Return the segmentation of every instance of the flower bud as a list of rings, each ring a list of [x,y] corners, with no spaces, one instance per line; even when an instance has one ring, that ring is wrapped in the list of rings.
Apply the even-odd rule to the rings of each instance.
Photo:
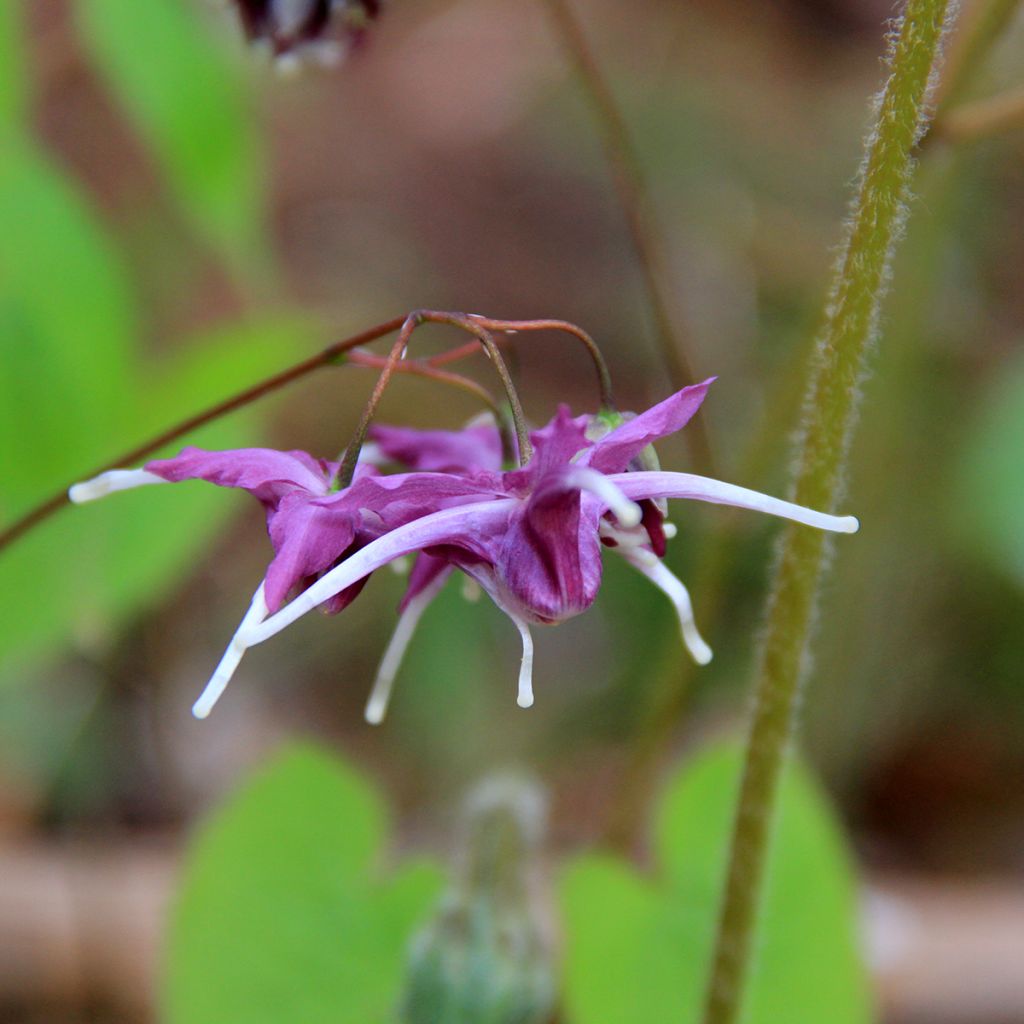
[[[535,785],[505,776],[485,782],[472,793],[467,804],[461,861],[432,919],[413,939],[401,1009],[402,1024],[545,1024],[552,1016],[555,997],[555,975],[548,932],[535,897],[536,865],[543,822],[543,797]]]

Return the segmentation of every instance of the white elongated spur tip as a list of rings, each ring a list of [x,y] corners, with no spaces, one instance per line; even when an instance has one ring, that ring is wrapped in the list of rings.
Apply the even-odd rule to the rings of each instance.
[[[95,500],[114,492],[152,484],[160,484],[168,482],[162,477],[143,469],[133,470],[110,470],[89,480],[77,483],[70,487],[68,493],[69,500],[73,503],[80,504]]]

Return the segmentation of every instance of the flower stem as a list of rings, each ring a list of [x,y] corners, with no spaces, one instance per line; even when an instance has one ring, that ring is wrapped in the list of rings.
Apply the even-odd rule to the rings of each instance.
[[[461,390],[478,398],[494,416],[496,423],[500,424],[502,416],[497,400],[488,390],[476,381],[463,375],[444,370],[434,361],[430,359],[410,360],[405,358],[395,366],[395,372],[418,377]],[[353,350],[348,357],[349,365],[371,369],[383,369],[387,359],[362,350]],[[471,350],[475,350],[479,347],[474,343]]]
[[[552,21],[600,127],[615,189],[627,224],[654,324],[655,339],[674,391],[697,381],[681,331],[674,327],[661,282],[667,278],[651,223],[649,192],[637,153],[624,118],[568,0],[545,0]],[[714,476],[712,451],[703,415],[698,413],[691,422],[685,435],[696,472]]]
[[[414,331],[424,323],[447,324],[461,328],[476,337],[494,366],[501,380],[511,411],[515,434],[516,452],[506,451],[506,457],[518,454],[518,465],[523,466],[533,453],[521,403],[507,366],[491,333],[483,324],[483,319],[459,313],[427,310],[416,310],[408,315],[401,327],[399,335],[386,359],[373,391],[365,407],[353,437],[343,454],[333,487],[344,488],[352,482],[360,453],[380,401],[399,363],[403,359]],[[502,419],[497,425],[502,428]]]
[[[904,221],[913,150],[927,121],[929,88],[940,48],[951,0],[908,0],[890,44],[890,75],[879,102],[876,125],[870,135],[845,245],[830,292],[826,325],[818,341],[804,414],[793,501],[830,512],[839,497],[868,353],[877,332],[879,305],[886,288],[893,249]],[[704,1015],[704,1024],[733,1024],[739,1018],[757,921],[766,858],[774,816],[779,776],[787,754],[802,693],[808,643],[827,550],[823,533],[791,526],[785,533],[767,613],[767,628],[755,689],[755,702],[730,849],[723,906],[721,910]]]
[[[379,339],[399,329],[406,319],[404,315],[374,326],[329,346],[320,352],[186,419],[147,441],[85,474],[81,474],[77,479],[91,478],[107,471],[135,463],[170,443],[197,429],[253,402],[321,368],[336,363],[341,356],[350,350]],[[67,492],[69,483],[0,532],[0,551],[68,504]]]

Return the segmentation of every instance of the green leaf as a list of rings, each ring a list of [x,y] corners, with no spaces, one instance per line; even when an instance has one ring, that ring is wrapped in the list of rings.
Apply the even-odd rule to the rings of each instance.
[[[609,858],[583,857],[570,866],[563,880],[562,895],[567,927],[566,1000],[576,1024],[680,1024],[698,1023],[723,882],[727,844],[739,778],[740,752],[733,744],[710,751],[685,768],[670,787],[658,813],[657,848],[660,871],[655,881],[641,878],[627,864]],[[743,1024],[864,1024],[872,1019],[870,996],[857,948],[855,885],[841,835],[824,800],[805,772],[791,763],[783,776],[778,824],[769,864],[762,924]]]
[[[81,30],[98,66],[158,160],[173,192],[202,234],[244,278],[259,280],[266,275],[268,247],[263,219],[264,166],[261,149],[240,75],[210,36],[209,30],[183,0],[147,0],[143,3],[126,3],[122,0],[79,0]]]
[[[86,643],[109,636],[128,616],[139,614],[167,593],[239,507],[240,496],[198,484],[128,492],[91,505],[67,509],[4,553],[0,561],[0,648],[4,661],[0,679],[16,680],[31,660],[57,651],[74,636]],[[69,437],[63,409],[50,393],[61,374],[59,359],[53,364],[11,361],[17,372],[0,376],[0,392],[6,382],[15,396],[37,385],[40,393],[36,407],[0,405],[0,451],[11,451],[11,472],[0,478],[0,509],[22,508],[131,444],[282,366],[299,351],[310,349],[310,331],[299,321],[280,319],[256,321],[202,333],[176,353],[148,368],[137,368],[134,360],[124,359],[113,368],[117,376],[132,382],[107,404],[81,410],[89,451]],[[239,411],[191,435],[187,441],[217,448],[248,446],[258,441],[258,407]],[[14,490],[12,484],[22,476],[33,485]],[[3,309],[0,305],[0,337],[5,337]],[[111,405],[118,422],[108,422]],[[25,468],[24,463],[33,458],[40,464]]]
[[[4,459],[4,477],[0,484],[0,515],[8,516],[22,508],[31,494],[94,456],[98,444],[108,438],[127,390],[129,357],[138,331],[133,299],[121,259],[95,215],[51,161],[28,142],[11,138],[4,141],[0,169],[0,310],[0,359],[5,371],[0,378],[0,436],[17,445],[18,458]]]
[[[408,935],[440,891],[440,873],[424,865],[385,876],[379,869],[388,827],[380,800],[367,784],[342,762],[306,746],[290,748],[254,778],[199,832],[188,859],[171,928],[164,999],[169,1024],[373,1024],[387,1020],[397,998]]]
[[[1024,583],[1024,418],[1024,359],[1018,355],[1015,359],[1003,361],[984,395],[972,405],[981,412],[966,427],[957,485],[951,492],[953,496],[952,518],[970,547],[988,561],[997,571],[1008,574],[1019,583]]]

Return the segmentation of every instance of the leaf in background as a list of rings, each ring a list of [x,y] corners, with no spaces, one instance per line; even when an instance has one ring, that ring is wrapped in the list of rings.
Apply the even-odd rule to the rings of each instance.
[[[0,164],[0,308],[4,328],[0,335],[0,359],[6,369],[0,381],[0,435],[9,449],[0,448],[4,468],[0,514],[5,518],[23,509],[37,492],[85,462],[94,460],[98,443],[107,442],[127,390],[129,357],[138,331],[133,299],[120,257],[94,214],[51,161],[26,140],[6,139]]]
[[[980,554],[999,572],[1007,573],[1019,583],[1024,583],[1024,358],[1004,361],[985,395],[973,406],[981,411],[965,427],[958,485],[950,490],[954,498],[952,517],[972,549]]]
[[[55,486],[86,472],[148,434],[286,364],[310,332],[297,322],[255,322],[206,335],[150,371],[138,361],[138,327],[133,298],[119,254],[76,188],[29,142],[5,141],[0,175],[0,365],[0,521],[7,522],[39,501]],[[0,643],[6,680],[34,658],[54,652],[75,633],[86,639],[109,634],[118,617],[166,593],[235,508],[212,488],[162,488],[160,495],[137,494],[62,513],[0,557]],[[211,427],[192,439],[227,447],[254,442],[258,413],[249,409]]]
[[[569,868],[562,887],[567,932],[566,1001],[575,1024],[695,1024],[700,1018],[707,970],[725,870],[725,858],[740,770],[740,749],[730,744],[712,750],[682,769],[663,800],[658,819],[657,845],[660,873],[655,883],[641,878],[627,865],[611,858],[583,857]],[[791,763],[782,781],[779,818],[768,870],[765,908],[743,1024],[865,1024],[872,1019],[868,989],[857,946],[857,912],[851,869],[837,825],[807,774]]]
[[[23,56],[26,43],[23,30],[23,12],[21,0],[5,0],[0,5],[0,132],[4,132],[11,127],[19,125],[26,109],[28,86]]]
[[[170,934],[164,1000],[169,1024],[374,1024],[386,1021],[397,997],[408,936],[440,891],[441,873],[423,864],[383,878],[379,870],[387,837],[384,809],[372,789],[341,761],[306,746],[289,749],[267,767],[209,821],[194,842],[186,867]]]
[[[218,50],[204,24],[183,0],[147,0],[143,3],[126,3],[122,0],[79,0],[81,30],[98,66],[152,150],[179,202],[199,229],[243,279],[262,281],[268,272],[263,200],[264,163],[262,151],[246,100],[242,80],[226,54]]]

